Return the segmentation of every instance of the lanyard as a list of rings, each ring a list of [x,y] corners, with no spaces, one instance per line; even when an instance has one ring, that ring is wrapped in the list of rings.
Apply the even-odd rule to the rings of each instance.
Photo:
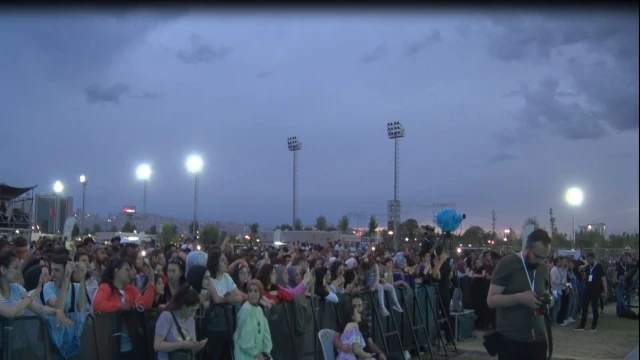
[[[624,270],[625,273],[627,270],[626,266],[625,266],[621,264],[620,264],[621,266]]]
[[[590,276],[592,273],[594,268],[596,267],[597,263],[596,263],[592,266],[590,266]]]
[[[527,278],[529,282],[531,289],[531,290],[535,292],[535,283],[536,271],[538,270],[534,270],[533,275],[533,281],[529,274],[527,267],[524,260],[523,253],[522,251],[521,253],[521,258]]]

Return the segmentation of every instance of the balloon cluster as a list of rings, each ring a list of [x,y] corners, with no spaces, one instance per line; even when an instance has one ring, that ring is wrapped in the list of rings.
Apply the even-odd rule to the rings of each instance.
[[[460,227],[462,220],[464,220],[466,216],[463,214],[459,214],[456,210],[447,208],[439,211],[434,217],[434,221],[443,233],[448,233],[456,231]]]

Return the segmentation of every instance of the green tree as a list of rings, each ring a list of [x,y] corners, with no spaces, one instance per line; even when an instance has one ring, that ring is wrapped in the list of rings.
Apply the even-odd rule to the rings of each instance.
[[[169,224],[167,223],[162,225],[159,236],[158,235],[159,242],[163,245],[165,245],[174,242],[177,238],[177,229],[175,225]]]
[[[406,221],[400,224],[401,238],[408,238],[413,241],[420,237],[424,231],[420,226],[416,219],[407,219]]]
[[[205,226],[201,234],[200,238],[203,245],[208,248],[210,246],[214,245],[218,243],[220,238],[220,233],[218,228],[214,224],[210,224]]]
[[[346,233],[349,228],[349,217],[346,215],[344,215],[339,219],[338,224],[338,228],[342,234]]]
[[[376,233],[378,227],[378,223],[376,217],[373,215],[371,215],[368,226],[368,231],[367,235],[370,236],[374,236]]]
[[[91,231],[92,234],[99,233],[97,232],[102,232],[102,229],[100,225],[96,224],[94,224]]]
[[[577,247],[581,249],[598,247],[598,245],[602,246],[604,244],[604,240],[603,235],[596,231],[583,231],[576,233],[575,243]]]
[[[537,217],[528,217],[524,222],[524,226],[529,225],[534,225],[535,230],[536,229],[539,229],[540,227]]]
[[[118,230],[116,226],[114,225],[112,225],[109,231],[112,232],[118,232]]]
[[[322,215],[321,215],[316,218],[315,228],[319,231],[324,231],[327,229],[328,225],[328,223],[326,217]]]
[[[303,230],[303,226],[301,220],[298,218],[296,218],[294,223],[293,225],[293,229],[297,231],[301,231]]]
[[[121,232],[130,233],[135,231],[136,229],[135,225],[133,225],[127,221],[123,226],[121,230]]]
[[[555,233],[551,235],[552,239],[552,247],[557,249],[564,248],[568,248],[573,246],[573,242],[569,240],[567,234],[563,233],[557,232],[557,228]]]
[[[254,238],[258,236],[259,232],[259,225],[257,222],[253,222],[249,227],[251,234]]]
[[[148,231],[149,234],[156,235],[157,233],[157,227],[154,223],[153,226],[152,224]]]
[[[85,228],[83,232],[84,237],[85,236],[90,234],[91,233],[89,228]]]
[[[72,235],[71,233],[72,238],[76,238],[76,237],[80,236],[80,229],[78,225],[76,224],[74,224],[72,231]]]
[[[473,225],[466,229],[466,230],[463,234],[460,239],[463,245],[467,245],[470,244],[478,246],[484,246],[487,239],[487,235],[488,235],[482,227],[475,225]]]
[[[189,225],[189,234],[194,234],[194,223],[192,220]],[[195,231],[197,232],[199,229],[199,224],[196,220],[195,225]]]
[[[294,229],[289,225],[287,224],[282,224],[275,227],[276,230],[286,231],[290,231]]]

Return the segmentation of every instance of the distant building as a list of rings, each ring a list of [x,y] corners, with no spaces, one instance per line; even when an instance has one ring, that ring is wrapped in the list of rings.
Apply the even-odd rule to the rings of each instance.
[[[588,232],[593,231],[598,232],[604,236],[606,240],[606,224],[604,223],[592,223],[587,225],[579,226],[577,231],[582,232]]]
[[[58,230],[62,232],[66,218],[74,216],[73,205],[73,197],[69,196],[58,196],[57,209],[56,208],[56,195],[35,195],[35,201],[33,221],[39,228],[39,231],[46,233],[53,234],[55,230],[55,215],[58,214]]]

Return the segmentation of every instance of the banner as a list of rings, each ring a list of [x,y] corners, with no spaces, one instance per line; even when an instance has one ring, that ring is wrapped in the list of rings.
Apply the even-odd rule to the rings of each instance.
[[[63,238],[64,242],[73,242],[72,234],[76,219],[74,217],[70,217],[66,219],[63,230]]]

